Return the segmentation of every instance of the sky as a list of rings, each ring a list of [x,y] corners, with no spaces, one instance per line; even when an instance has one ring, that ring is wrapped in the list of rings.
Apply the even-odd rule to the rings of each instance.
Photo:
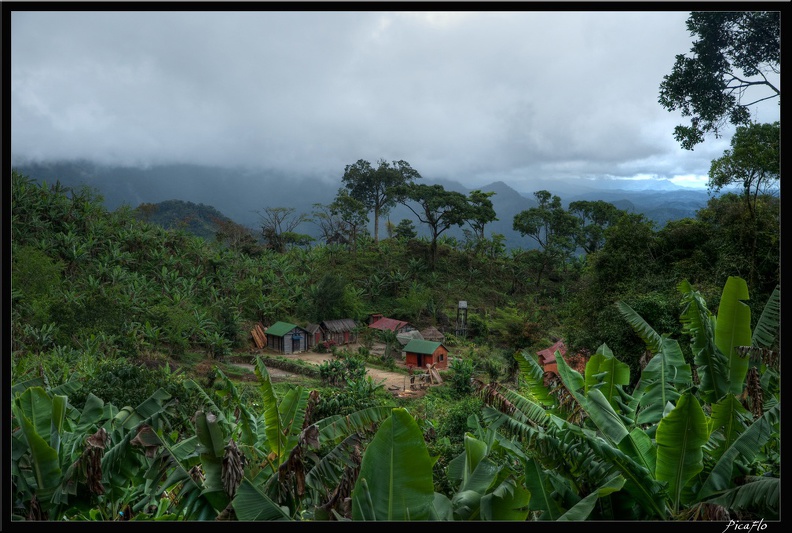
[[[530,3],[511,11],[272,11],[257,3],[251,11],[201,12],[190,2],[182,11],[20,11],[11,13],[11,163],[84,158],[102,163],[143,166],[176,163],[265,168],[339,181],[345,167],[358,161],[405,161],[426,178],[452,179],[471,187],[501,180],[518,190],[530,190],[530,179],[603,179],[668,180],[682,186],[705,187],[710,163],[728,149],[731,132],[719,139],[710,137],[693,151],[683,150],[673,138],[674,127],[687,121],[658,104],[660,82],[671,72],[676,55],[689,52],[693,39],[685,27],[688,11],[550,11],[528,10]],[[753,118],[764,123],[779,119],[776,101],[757,109]]]

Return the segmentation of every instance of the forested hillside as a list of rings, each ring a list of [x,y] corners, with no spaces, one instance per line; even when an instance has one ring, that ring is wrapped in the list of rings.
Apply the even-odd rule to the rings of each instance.
[[[538,250],[506,252],[497,239],[425,239],[402,231],[376,242],[363,232],[354,242],[306,245],[287,240],[280,251],[239,225],[220,223],[214,240],[191,236],[184,225],[168,230],[145,220],[145,209],[107,211],[94,191],[44,183],[14,172],[12,187],[12,383],[14,398],[14,513],[18,518],[121,519],[363,519],[383,511],[363,506],[380,488],[374,477],[363,488],[352,473],[371,474],[395,445],[407,448],[411,463],[388,473],[398,483],[422,484],[414,497],[425,503],[398,511],[443,520],[466,520],[481,512],[494,519],[540,519],[566,514],[574,519],[666,519],[723,507],[746,516],[772,516],[780,511],[767,491],[777,490],[778,463],[778,200],[761,195],[754,206],[755,233],[745,232],[743,199],[733,194],[714,199],[692,219],[679,220],[658,231],[645,217],[600,204],[578,204],[568,211],[548,195],[538,194],[539,205],[514,220],[529,235],[536,220],[580,220],[574,242],[588,250],[582,256],[549,240]],[[395,354],[336,352],[343,377],[311,386],[274,387],[259,355],[250,356],[252,325],[284,321],[300,325],[341,317],[364,321],[373,312],[443,331],[452,357],[444,384],[415,404],[399,402],[354,371],[363,360],[393,367]],[[696,439],[684,453],[707,455],[704,480],[691,497],[668,491],[664,481],[679,474],[664,445],[690,416],[697,420]],[[756,346],[756,355],[746,359],[721,343],[724,333],[706,326],[717,310],[741,320],[739,346]],[[463,458],[479,447],[493,476],[482,486],[466,486],[463,472],[476,469]],[[230,357],[246,357],[255,365],[258,385],[240,382],[220,370]],[[567,358],[556,352],[557,374],[545,374],[536,355],[559,339],[567,343]],[[551,477],[571,492],[540,504],[530,497]],[[701,417],[729,417],[742,428],[733,433],[710,433]],[[680,422],[664,422],[659,394],[678,403]],[[469,303],[466,335],[454,335],[458,301]],[[740,458],[748,477],[741,482],[724,465]],[[579,431],[590,425],[609,436],[607,446]],[[317,436],[323,451],[315,459],[301,458]],[[615,408],[623,422],[603,426],[601,416]],[[665,383],[657,372],[673,367],[675,378]],[[478,417],[473,436],[466,436],[469,415]],[[432,493],[448,504],[426,504]],[[581,374],[564,361],[582,361]],[[598,224],[594,208],[610,215]],[[353,465],[334,461],[351,453]],[[331,497],[339,489],[352,500]],[[559,383],[570,395],[556,396]]]

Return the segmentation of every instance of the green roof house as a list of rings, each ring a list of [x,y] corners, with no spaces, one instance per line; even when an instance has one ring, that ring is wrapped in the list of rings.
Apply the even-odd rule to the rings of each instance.
[[[281,353],[289,354],[306,351],[308,347],[310,333],[305,329],[294,324],[279,321],[267,328],[265,332],[267,339],[267,347]]]
[[[418,339],[412,339],[404,346],[403,350],[405,353],[405,362],[408,366],[413,366],[426,369],[426,365],[435,365],[435,368],[444,369],[448,367],[448,350],[441,342],[437,342]]]

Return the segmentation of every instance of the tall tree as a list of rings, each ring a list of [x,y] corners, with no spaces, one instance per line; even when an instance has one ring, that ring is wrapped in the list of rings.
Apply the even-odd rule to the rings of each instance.
[[[293,232],[298,225],[309,220],[308,215],[304,214],[296,215],[293,207],[269,207],[265,209],[264,214],[258,213],[262,220],[261,228],[264,239],[268,247],[279,253],[285,252],[288,245],[306,243],[311,240],[309,236]]]
[[[774,82],[774,75],[779,74],[780,48],[780,12],[739,11],[692,12],[686,23],[689,33],[696,38],[691,49],[691,56],[677,55],[671,74],[664,76],[660,86],[659,103],[668,110],[681,110],[682,116],[690,117],[690,126],[677,125],[673,135],[684,149],[691,150],[704,140],[705,133],[713,132],[717,138],[721,129],[728,123],[735,125],[747,125],[750,121],[750,107],[760,101],[776,98],[780,99],[780,85]]]
[[[498,220],[492,202],[490,198],[497,193],[493,191],[485,192],[477,189],[470,192],[468,196],[468,200],[470,208],[470,216],[468,223],[472,229],[475,237],[481,240],[485,240],[484,229],[487,224]]]
[[[412,183],[416,179],[421,178],[420,174],[406,162],[402,160],[390,162],[380,159],[376,169],[367,161],[360,159],[356,163],[346,166],[342,181],[348,190],[351,197],[361,202],[369,211],[373,211],[374,219],[374,241],[378,244],[379,230],[379,218],[395,205],[398,199],[394,194],[395,187]]]
[[[513,229],[522,235],[535,239],[542,249],[542,256],[541,267],[537,275],[536,286],[540,285],[542,276],[547,268],[559,261],[564,262],[575,250],[574,237],[578,227],[578,219],[563,208],[559,197],[545,190],[541,190],[534,193],[538,206],[518,213],[513,220]]]
[[[601,248],[605,241],[605,229],[616,222],[624,213],[612,204],[603,200],[589,201],[582,200],[569,203],[569,212],[578,217],[581,221],[577,235],[575,236],[576,242],[587,254],[592,254]]]
[[[460,226],[469,220],[472,214],[471,208],[465,195],[455,191],[449,191],[440,185],[412,184],[400,187],[396,192],[399,201],[415,214],[419,221],[427,225],[431,233],[431,264],[434,269],[437,257],[437,243],[438,237],[452,226]]]

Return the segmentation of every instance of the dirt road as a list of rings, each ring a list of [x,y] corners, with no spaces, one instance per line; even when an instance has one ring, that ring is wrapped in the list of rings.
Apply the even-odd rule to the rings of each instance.
[[[367,373],[373,380],[376,385],[381,383],[387,391],[398,397],[408,397],[412,398],[424,396],[427,388],[422,388],[418,381],[411,387],[410,378],[406,373],[388,371],[373,367],[367,367]],[[334,358],[331,353],[319,353],[310,351],[287,355],[288,358],[298,359],[312,364],[319,365],[326,361],[330,361]],[[268,370],[273,380],[286,380],[293,374],[277,368],[268,367]],[[233,363],[234,365],[253,370],[252,365],[240,363]],[[350,350],[353,351],[357,348],[351,345]]]

